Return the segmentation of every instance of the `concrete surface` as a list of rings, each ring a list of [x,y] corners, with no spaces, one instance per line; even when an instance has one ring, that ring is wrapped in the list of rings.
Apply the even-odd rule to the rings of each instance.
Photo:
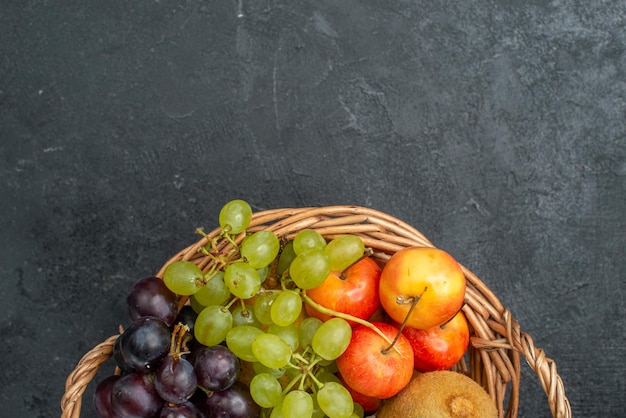
[[[626,3],[622,1],[310,1],[236,0],[209,2],[187,0],[58,2],[36,0],[4,2],[0,16],[0,118],[0,295],[3,305],[1,318],[0,397],[4,417],[57,417],[65,379],[83,353],[127,322],[123,297],[133,280],[154,273],[169,255],[196,239],[195,227],[213,228],[220,205],[233,198],[245,198],[256,210],[288,206],[352,204],[374,207],[411,223],[481,277],[556,363],[577,417],[626,417],[625,363],[626,193]],[[525,367],[520,417],[549,417],[548,405],[536,378]],[[89,387],[83,417],[93,417]]]

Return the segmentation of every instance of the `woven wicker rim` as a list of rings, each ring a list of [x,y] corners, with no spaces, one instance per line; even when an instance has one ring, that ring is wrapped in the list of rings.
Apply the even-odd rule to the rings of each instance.
[[[519,404],[520,372],[520,354],[524,358],[537,377],[547,397],[552,416],[560,418],[571,418],[571,407],[554,361],[546,356],[544,350],[536,347],[530,335],[521,331],[518,322],[484,283],[465,267],[460,265],[467,279],[466,299],[463,309],[471,328],[470,346],[466,357],[454,369],[465,373],[485,388],[493,400],[501,417],[516,417]],[[417,246],[433,247],[432,243],[418,230],[390,215],[373,209],[355,206],[329,206],[325,207],[289,208],[267,210],[254,213],[248,231],[269,230],[281,237],[293,238],[298,231],[312,228],[330,240],[343,234],[354,234],[361,237],[365,245],[373,250],[372,257],[383,263],[394,253],[406,247]],[[62,418],[79,418],[84,391],[97,372],[99,367],[111,357],[115,340],[118,335],[112,335],[83,356],[66,380],[65,392],[61,400]],[[161,277],[165,267],[175,260],[190,260],[206,271],[211,267],[211,259],[198,252],[212,238],[220,234],[217,227],[204,238],[180,251],[164,264],[156,276]],[[236,237],[236,242],[241,242],[245,236],[245,232]],[[230,244],[224,243],[225,250]]]

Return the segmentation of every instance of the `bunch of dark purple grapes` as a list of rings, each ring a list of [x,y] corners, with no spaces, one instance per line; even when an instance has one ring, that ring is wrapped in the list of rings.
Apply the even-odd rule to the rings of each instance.
[[[114,346],[114,360],[121,373],[109,376],[99,383],[94,394],[94,407],[101,418],[211,418],[215,417],[254,418],[260,415],[260,408],[252,399],[248,387],[237,380],[240,367],[238,358],[224,345],[207,347],[194,340],[193,328],[197,314],[187,305],[178,312],[178,298],[159,278],[149,277],[137,281],[131,288],[126,299],[132,322],[117,339]]]

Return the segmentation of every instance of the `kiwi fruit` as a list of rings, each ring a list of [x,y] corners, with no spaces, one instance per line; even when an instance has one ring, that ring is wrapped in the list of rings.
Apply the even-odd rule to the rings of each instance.
[[[463,374],[451,371],[434,371],[420,374],[416,372],[409,384],[397,395],[385,401],[377,413],[376,418],[494,418],[498,416],[498,412],[491,398],[481,386],[470,378]]]

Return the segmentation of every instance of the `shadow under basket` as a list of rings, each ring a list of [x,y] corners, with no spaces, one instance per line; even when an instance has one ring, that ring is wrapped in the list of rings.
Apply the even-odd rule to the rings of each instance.
[[[470,344],[466,356],[455,366],[456,370],[464,373],[483,386],[491,397],[501,417],[516,417],[518,413],[522,357],[536,375],[545,393],[553,417],[571,417],[571,406],[565,394],[564,386],[553,360],[547,357],[542,349],[535,347],[531,336],[521,331],[518,322],[484,283],[470,271],[461,265],[467,280],[466,296],[463,310],[470,325]],[[419,246],[434,247],[421,232],[392,216],[372,209],[354,206],[328,206],[330,207],[289,208],[261,211],[253,214],[248,233],[264,230],[272,231],[279,237],[293,238],[297,232],[306,229],[313,229],[329,240],[344,234],[358,235],[372,252],[372,257],[382,265],[396,252],[406,247]],[[64,394],[61,401],[62,418],[79,418],[81,409],[83,393],[96,374],[100,366],[112,356],[114,342],[118,335],[113,335],[85,354],[67,378]],[[211,266],[212,260],[199,250],[221,231],[217,228],[205,237],[179,252],[166,262],[156,276],[162,277],[163,269],[170,263],[177,260],[191,260],[206,272]],[[235,238],[239,244],[245,236],[245,231]]]

